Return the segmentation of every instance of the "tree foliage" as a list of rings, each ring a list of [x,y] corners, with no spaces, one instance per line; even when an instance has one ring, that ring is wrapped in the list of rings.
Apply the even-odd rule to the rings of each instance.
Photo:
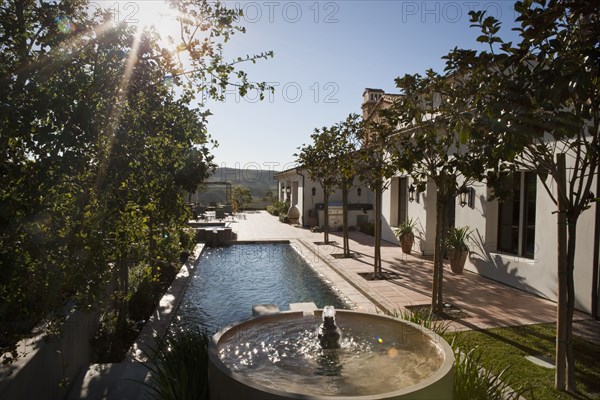
[[[387,118],[384,110],[375,112],[364,121],[363,129],[359,131],[359,150],[357,154],[358,176],[375,193],[374,222],[374,275],[379,277],[382,271],[381,248],[382,224],[382,199],[383,191],[389,187],[390,180],[397,172],[394,149],[396,145],[396,125]]]
[[[191,107],[195,95],[206,90],[210,84],[216,87],[233,83],[243,92],[250,86],[243,71],[236,69],[240,61],[226,62],[221,48],[234,32],[244,31],[237,24],[239,12],[226,9],[218,3],[199,1],[176,2],[177,6],[190,17],[181,21],[183,32],[177,58],[165,48],[154,31],[137,31],[135,27],[113,23],[111,16],[100,12],[90,16],[87,1],[73,0],[55,2],[17,0],[0,4],[0,324],[3,328],[1,346],[12,343],[11,334],[29,330],[31,325],[68,299],[76,301],[79,307],[98,307],[116,312],[120,327],[124,328],[128,313],[127,302],[143,279],[154,279],[155,274],[179,258],[187,213],[180,190],[201,182],[213,167],[205,121],[207,111]],[[104,294],[113,282],[115,291],[108,299]],[[266,53],[246,58],[252,61],[271,55]],[[165,77],[173,77],[173,85],[165,83]],[[203,37],[194,39],[194,31]],[[217,99],[218,91],[209,91]]]
[[[242,186],[236,186],[233,190],[233,202],[235,210],[240,210],[245,209],[248,204],[252,202],[252,195],[250,189],[246,187]]]
[[[337,135],[333,129],[329,127],[323,127],[320,129],[316,128],[311,136],[312,144],[304,144],[298,148],[299,152],[294,155],[298,164],[307,170],[309,178],[320,183],[322,187],[324,195],[324,219],[323,223],[324,243],[329,243],[329,226],[328,209],[329,195],[335,190],[336,184],[336,167],[332,157],[331,148],[335,145]]]
[[[329,143],[330,158],[329,162],[332,163],[332,168],[334,180],[333,187],[342,191],[342,202],[343,254],[346,258],[351,257],[349,243],[348,204],[348,195],[354,184],[355,179],[358,173],[358,164],[356,158],[357,151],[360,144],[359,140],[362,133],[363,127],[362,118],[356,114],[350,114],[346,119],[330,127],[328,132],[331,136]]]
[[[591,192],[593,179],[598,177],[600,128],[600,43],[600,17],[595,1],[516,1],[519,43],[503,42],[499,35],[500,22],[480,11],[471,13],[471,24],[482,32],[477,41],[488,44],[489,50],[463,58],[456,51],[449,55],[449,71],[464,62],[473,62],[476,66],[472,77],[480,87],[473,94],[476,115],[471,124],[482,128],[476,138],[481,152],[490,155],[488,167],[494,172],[487,183],[497,188],[496,178],[501,177],[502,172],[523,169],[535,171],[550,198],[557,206],[558,218],[566,220],[568,235],[565,254],[561,254],[562,245],[559,240],[559,267],[564,259],[566,274],[559,274],[559,322],[563,311],[566,319],[566,327],[559,323],[557,346],[557,388],[576,390],[574,375],[574,354],[572,346],[572,322],[575,300],[574,278],[577,219],[589,207],[595,196]],[[558,160],[563,154],[568,161],[566,190],[561,189],[561,169]],[[564,375],[565,353],[567,369],[566,380]]]
[[[446,210],[448,202],[453,202],[461,186],[482,177],[485,163],[472,146],[471,131],[464,122],[470,111],[469,90],[471,86],[467,71],[460,70],[451,75],[443,76],[429,69],[424,77],[418,74],[396,78],[396,84],[402,94],[388,111],[386,117],[390,120],[389,124],[399,127],[396,160],[401,169],[409,172],[420,191],[424,191],[428,182],[434,183],[436,188],[436,221],[433,286],[432,291],[432,313],[440,312],[443,307],[443,242],[444,230],[447,225]]]

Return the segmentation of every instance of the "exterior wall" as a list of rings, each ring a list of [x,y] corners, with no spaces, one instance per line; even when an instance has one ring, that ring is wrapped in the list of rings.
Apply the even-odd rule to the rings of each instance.
[[[415,192],[415,198],[413,202],[408,202],[407,207],[407,216],[416,221],[415,240],[413,251],[425,255],[432,255],[434,250],[435,217],[436,215],[435,203],[436,199],[435,185],[429,182],[425,192]],[[398,177],[392,178],[388,190],[384,191],[382,199],[383,220],[382,233],[382,239],[392,243],[399,244],[398,240],[393,231],[397,226],[398,200],[399,202],[398,190],[399,182]],[[409,186],[413,181],[409,178]]]
[[[491,193],[484,183],[469,185],[475,189],[474,207],[456,205],[455,227],[469,226],[473,231],[470,247],[471,253],[465,266],[467,270],[540,296],[556,301],[557,276],[556,269],[557,248],[556,215],[552,213],[556,208],[538,178],[536,189],[536,212],[535,237],[536,249],[533,259],[497,251],[498,213],[498,201],[487,201]],[[574,276],[576,293],[576,309],[591,313],[592,267],[595,205],[583,213],[578,222],[576,255]],[[436,217],[436,198],[435,185],[430,181],[425,192],[415,192],[415,200],[408,203],[408,216],[418,221],[414,251],[426,255],[433,255],[434,248]],[[397,243],[393,234],[386,235],[385,222],[393,220],[393,210],[397,209],[397,196],[393,196],[394,184],[384,194],[384,235],[382,239]]]
[[[498,232],[498,201],[488,201],[489,193],[484,184],[471,185],[475,190],[475,203],[474,208],[455,206],[455,227],[469,226],[474,232],[471,247],[472,253],[465,268],[487,277],[556,301],[557,279],[557,242],[556,215],[552,213],[556,208],[543,185],[538,178],[536,189],[535,249],[533,259],[497,252]],[[578,218],[574,277],[575,285],[575,307],[581,310],[591,313],[592,305],[591,293],[594,286],[600,289],[600,281],[593,282],[593,269],[599,267],[593,265],[595,228],[595,210],[600,204],[594,204]],[[417,239],[414,244],[425,255],[432,255],[434,250],[436,212],[435,207],[435,185],[428,183],[426,193],[415,193],[415,201],[408,204],[407,211],[408,217],[417,220]],[[390,227],[397,222],[398,197],[397,192],[398,182],[393,180],[390,187],[383,195],[383,239],[397,243]],[[363,118],[368,119],[376,118],[375,111],[378,106],[387,107],[384,101],[387,95],[385,93],[379,102],[370,94],[381,93],[380,89],[365,89],[363,96]],[[573,160],[567,159],[567,169],[573,168]],[[594,183],[592,190],[597,190]],[[597,304],[600,308],[600,297]]]
[[[428,181],[425,192],[415,192],[415,200],[409,204],[409,211],[408,215],[417,221],[417,231],[416,235],[415,246],[418,246],[417,251],[421,252],[421,254],[429,256],[434,254],[435,242],[435,238],[436,218],[437,214],[436,207],[436,185]]]
[[[395,244],[400,244],[394,233],[395,221],[397,217],[394,214],[394,209],[397,210],[397,193],[398,179],[392,179],[389,183],[388,189],[383,191],[382,198],[382,239]]]
[[[296,205],[300,212],[300,223],[304,226],[309,227],[309,214],[315,210],[315,205],[324,203],[324,197],[323,190],[320,183],[309,178],[306,172],[300,170],[299,174],[295,169],[277,174],[279,199],[283,201],[287,198],[287,194],[281,188],[291,187],[290,191],[291,205]],[[369,204],[373,204],[374,200],[374,194],[363,184],[356,178],[354,187],[349,191],[348,200],[350,204],[364,203]],[[366,214],[360,210],[349,210],[349,222],[350,226],[357,226],[357,220],[363,215],[367,215],[367,222],[373,222],[373,211],[367,210]],[[338,190],[329,196],[329,205],[342,204],[342,192]],[[324,219],[323,210],[317,211],[318,219],[318,224],[322,227]],[[335,229],[339,224],[334,216],[330,222],[330,226]],[[314,187],[315,195],[311,194]]]
[[[282,172],[276,175],[275,178],[278,182],[279,201],[283,201],[290,200],[290,206],[296,206],[300,212],[300,224],[308,216],[307,211],[304,206],[305,190],[306,182],[302,175],[298,174],[295,169]],[[289,193],[287,192],[289,187]]]
[[[475,208],[456,206],[456,227],[469,226],[474,232],[470,247],[471,253],[464,268],[481,275],[540,296],[556,301],[557,279],[556,265],[557,253],[557,216],[552,213],[556,208],[538,178],[536,190],[535,252],[533,259],[497,251],[498,214],[498,201],[487,201],[490,191],[482,184],[475,185]],[[594,205],[581,215],[578,221],[576,254],[574,275],[576,299],[576,308],[589,313],[591,309],[592,273],[594,224]]]

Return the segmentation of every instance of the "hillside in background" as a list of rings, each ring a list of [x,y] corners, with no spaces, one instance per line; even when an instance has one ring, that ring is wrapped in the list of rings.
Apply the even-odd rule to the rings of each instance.
[[[260,201],[268,191],[277,192],[277,183],[273,176],[279,171],[250,169],[221,168],[217,168],[214,174],[206,180],[209,182],[231,182],[233,189],[237,186],[244,186],[250,189],[254,201]],[[199,189],[198,197],[200,202],[225,202],[225,186],[213,186],[209,185],[202,185]]]

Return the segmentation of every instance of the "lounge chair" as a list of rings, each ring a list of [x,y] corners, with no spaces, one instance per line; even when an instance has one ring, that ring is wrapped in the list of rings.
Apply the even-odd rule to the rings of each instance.
[[[202,219],[205,219],[206,217],[206,207],[204,206],[197,206],[195,212],[198,217]]]

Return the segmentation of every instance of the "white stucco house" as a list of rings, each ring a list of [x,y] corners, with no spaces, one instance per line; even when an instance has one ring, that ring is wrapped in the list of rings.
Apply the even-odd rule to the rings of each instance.
[[[491,192],[483,182],[470,186],[466,204],[461,206],[456,198],[447,205],[448,226],[460,227],[468,226],[474,231],[466,266],[467,270],[509,285],[556,301],[557,283],[557,217],[553,212],[557,209],[536,174],[530,171],[521,171],[514,176],[513,197],[504,201],[490,200]],[[436,217],[436,185],[429,181],[425,192],[420,193],[415,190],[410,178],[400,173],[391,179],[389,189],[383,193],[383,223],[393,228],[410,216],[418,221],[418,238],[415,242],[415,250],[425,255],[433,255]],[[592,307],[592,287],[600,288],[600,282],[594,282],[593,272],[598,266],[593,264],[594,242],[595,222],[596,203],[579,218],[578,225],[574,278],[576,291],[576,308],[590,314]],[[368,118],[370,112],[381,106],[385,107],[386,95],[381,92],[367,89],[363,95],[363,118]],[[388,241],[398,242],[390,229],[384,229],[383,238]]]
[[[324,218],[324,194],[320,183],[310,179],[305,169],[301,167],[296,167],[275,174],[274,177],[278,182],[279,201],[289,200],[291,206],[296,206],[300,212],[299,223],[306,227],[323,226]],[[348,220],[349,226],[357,227],[373,221],[373,208],[374,194],[356,178],[353,187],[348,194],[349,209]],[[342,191],[337,191],[329,196],[329,226],[334,230],[342,227]]]
[[[472,272],[543,297],[556,301],[557,283],[557,217],[553,213],[556,208],[536,174],[529,171],[521,171],[514,176],[512,198],[503,201],[489,200],[491,193],[484,182],[470,185],[466,203],[461,206],[456,198],[447,205],[448,225],[458,227],[469,226],[474,232],[465,269]],[[424,255],[433,255],[436,217],[436,187],[431,181],[424,192],[418,192],[410,177],[398,172],[389,183],[389,187],[383,194],[383,239],[393,243],[399,243],[392,230],[409,217],[417,220],[418,233],[413,250]],[[576,294],[576,308],[591,314],[593,288],[598,291],[600,284],[597,274],[598,265],[594,265],[595,237],[596,230],[595,221],[596,208],[600,205],[594,203],[579,219],[578,224],[574,278]],[[322,189],[318,183],[311,181],[301,169],[291,169],[274,176],[279,182],[280,199],[288,195],[292,203],[300,208],[302,224],[308,226],[308,213],[323,201]],[[393,102],[394,95],[389,95],[378,89],[365,89],[362,102],[363,118],[367,119],[380,107],[385,107]],[[350,196],[350,202],[373,204],[374,194],[358,181]],[[371,221],[373,217],[370,209],[365,215],[355,211],[348,223],[353,226],[366,218]],[[341,203],[341,193],[336,193],[330,197],[332,206]],[[319,225],[324,220],[319,214]]]

